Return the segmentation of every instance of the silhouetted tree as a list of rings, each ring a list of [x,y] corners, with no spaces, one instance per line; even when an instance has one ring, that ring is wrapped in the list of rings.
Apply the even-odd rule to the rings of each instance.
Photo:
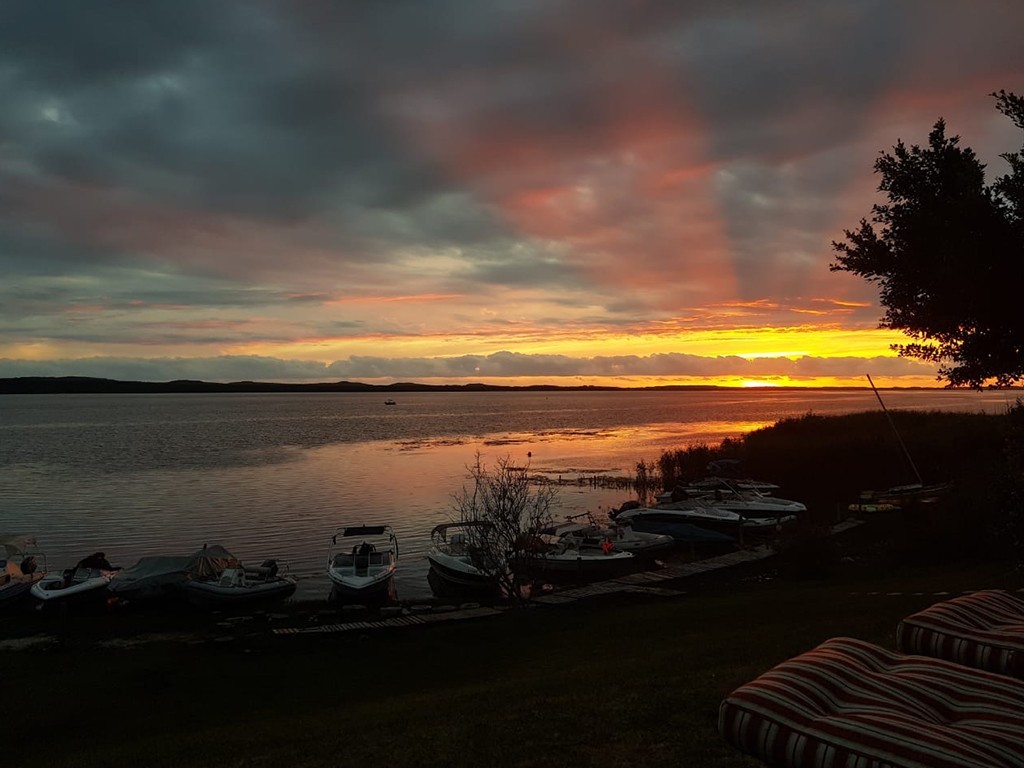
[[[492,578],[512,602],[517,603],[527,598],[519,588],[514,565],[527,566],[538,554],[533,546],[537,532],[553,523],[552,506],[557,499],[558,489],[554,485],[532,483],[529,474],[529,465],[515,465],[509,456],[497,459],[493,467],[485,466],[478,451],[472,465],[467,466],[472,487],[464,487],[452,497],[453,522],[486,521],[490,526],[468,529],[466,533],[473,557],[473,563],[479,570]]]
[[[832,242],[837,255],[831,270],[851,272],[879,285],[884,314],[879,326],[904,331],[914,342],[893,347],[900,355],[940,363],[939,376],[953,386],[980,387],[989,381],[1004,387],[1024,378],[1024,174],[1024,151],[1001,155],[1009,164],[1010,172],[986,186],[983,166],[970,148],[959,146],[959,136],[947,137],[942,118],[933,127],[926,148],[897,142],[891,154],[883,152],[874,165],[882,178],[879,189],[888,196],[888,204],[874,204],[870,221],[862,219],[857,230],[844,230],[846,242]],[[1024,98],[1002,91],[993,94],[999,110],[1024,132]]]

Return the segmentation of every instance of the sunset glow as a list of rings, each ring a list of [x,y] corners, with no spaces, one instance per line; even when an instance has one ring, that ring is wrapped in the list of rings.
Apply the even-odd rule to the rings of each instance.
[[[0,153],[0,252],[6,275],[0,287],[0,376],[103,376],[108,378],[596,385],[863,386],[867,372],[882,386],[936,386],[936,367],[894,356],[902,335],[881,329],[877,286],[830,269],[832,246],[880,201],[873,161],[898,140],[921,144],[939,116],[975,150],[993,176],[1007,171],[1000,154],[1020,149],[1019,133],[1006,130],[988,92],[1014,87],[1024,66],[1024,14],[985,4],[968,14],[950,1],[913,1],[888,8],[883,26],[872,8],[808,3],[793,13],[732,1],[717,5],[567,4],[365,7],[354,25],[344,6],[201,4],[180,9],[173,24],[160,23],[159,9],[141,9],[137,23],[121,23],[121,6],[71,7],[41,23],[32,13],[18,14],[0,35],[34,44],[0,46],[5,134]],[[104,28],[102,54],[83,29]]]

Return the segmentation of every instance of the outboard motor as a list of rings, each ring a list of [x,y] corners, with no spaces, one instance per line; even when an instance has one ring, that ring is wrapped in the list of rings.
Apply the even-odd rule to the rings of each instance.
[[[278,572],[278,566],[275,559],[264,560],[259,569],[266,574],[266,578],[275,578]]]

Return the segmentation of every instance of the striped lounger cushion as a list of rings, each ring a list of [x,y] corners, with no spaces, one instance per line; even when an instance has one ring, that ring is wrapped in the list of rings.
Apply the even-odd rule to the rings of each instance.
[[[904,652],[934,656],[970,666],[1024,679],[1024,598],[1017,594],[1001,590],[985,590],[938,603],[906,618],[899,625],[897,631],[897,647]]]
[[[720,705],[718,730],[733,746],[773,766],[800,768],[990,768],[1024,765],[1024,681],[957,665],[940,659],[899,654],[856,639],[836,637],[803,654],[782,663],[731,693]]]

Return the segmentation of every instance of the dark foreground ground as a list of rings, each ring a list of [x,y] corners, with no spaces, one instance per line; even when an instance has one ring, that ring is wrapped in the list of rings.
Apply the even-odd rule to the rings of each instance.
[[[33,615],[0,620],[0,675],[7,698],[3,745],[6,763],[58,766],[329,766],[373,764],[479,766],[754,766],[716,734],[717,705],[729,691],[780,661],[834,636],[851,635],[892,647],[898,619],[952,593],[990,587],[1020,588],[1020,573],[1001,564],[895,566],[877,554],[882,521],[873,521],[836,541],[836,569],[825,579],[799,578],[778,558],[672,585],[686,593],[675,597],[616,595],[564,605],[509,611],[494,617],[435,626],[317,635],[278,636],[270,626],[311,621],[324,606],[299,606],[236,624],[194,613],[120,612],[58,618]],[[16,650],[40,629],[57,638]]]

